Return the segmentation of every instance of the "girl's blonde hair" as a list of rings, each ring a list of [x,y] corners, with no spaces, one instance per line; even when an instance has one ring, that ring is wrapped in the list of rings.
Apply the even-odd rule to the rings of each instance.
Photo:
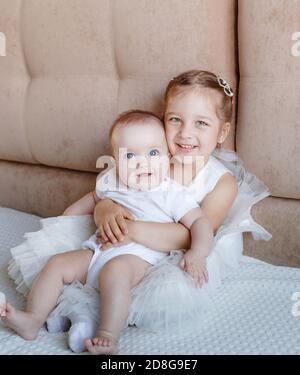
[[[164,99],[165,108],[168,101],[171,97],[179,94],[189,89],[194,89],[194,90],[206,88],[215,90],[221,95],[222,99],[221,106],[217,109],[217,113],[220,119],[225,122],[231,122],[233,109],[232,97],[225,93],[224,86],[220,86],[219,79],[214,73],[208,71],[196,70],[192,70],[183,73],[172,79],[169,83],[166,89]],[[231,91],[232,92],[231,88],[228,86]]]

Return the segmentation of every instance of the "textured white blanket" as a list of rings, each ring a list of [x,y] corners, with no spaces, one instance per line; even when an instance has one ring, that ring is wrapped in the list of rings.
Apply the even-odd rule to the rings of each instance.
[[[240,268],[234,271],[224,281],[223,285],[214,297],[214,308],[204,320],[199,330],[191,335],[184,336],[160,334],[145,331],[135,328],[126,328],[120,340],[120,354],[296,354],[300,354],[300,307],[297,309],[297,301],[293,301],[292,297],[295,292],[300,292],[300,269],[274,266],[243,256]],[[21,308],[24,304],[24,298],[15,291],[13,282],[9,278],[7,272],[7,264],[10,257],[9,249],[20,244],[23,240],[24,233],[40,230],[39,217],[11,209],[0,207],[0,290],[6,294],[6,298],[16,306]],[[49,334],[45,329],[41,330],[37,340],[30,342],[24,340],[0,324],[0,354],[73,354],[68,348],[66,334]]]

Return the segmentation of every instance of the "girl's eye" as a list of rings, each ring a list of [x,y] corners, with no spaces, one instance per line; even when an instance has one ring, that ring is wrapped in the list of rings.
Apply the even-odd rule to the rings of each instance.
[[[196,125],[199,127],[209,126],[208,125],[206,122],[199,120],[197,122],[196,120]]]
[[[159,151],[156,149],[154,149],[150,151],[149,154],[151,156],[155,156],[159,155]]]
[[[175,124],[180,122],[180,118],[176,117],[171,117],[171,119],[170,117],[168,121]]]
[[[130,159],[134,157],[134,153],[127,153],[126,156],[127,159]]]

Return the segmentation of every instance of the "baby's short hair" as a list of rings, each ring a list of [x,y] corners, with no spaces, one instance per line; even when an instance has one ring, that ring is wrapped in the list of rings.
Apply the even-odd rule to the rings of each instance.
[[[113,123],[110,129],[109,134],[109,140],[112,144],[112,140],[113,134],[118,127],[122,127],[135,124],[138,123],[142,123],[155,122],[161,126],[164,129],[164,125],[162,120],[156,115],[152,112],[135,109],[136,110],[131,110],[121,113],[118,117]]]

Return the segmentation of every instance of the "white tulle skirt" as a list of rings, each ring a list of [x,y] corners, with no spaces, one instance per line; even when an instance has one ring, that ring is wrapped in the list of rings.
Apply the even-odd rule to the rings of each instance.
[[[72,250],[80,249],[83,242],[95,232],[96,228],[92,215],[84,215],[80,216],[62,216],[46,218],[40,220],[41,229],[38,231],[25,233],[24,237],[25,241],[10,250],[12,257],[8,264],[8,274],[15,282],[17,291],[26,296],[31,288],[33,282],[37,275],[42,269],[50,257],[56,254]]]
[[[265,185],[251,173],[245,171],[241,161],[234,152],[222,150],[213,154],[230,169],[237,178],[239,189],[234,203],[224,222],[215,235],[213,248],[207,260],[207,265],[209,280],[201,289],[195,287],[190,276],[179,268],[178,264],[182,256],[182,252],[175,251],[151,268],[144,279],[132,290],[132,302],[129,313],[127,323],[149,330],[171,330],[178,329],[187,332],[189,328],[194,329],[199,321],[212,306],[211,301],[211,295],[222,285],[222,280],[230,271],[238,266],[243,250],[243,232],[251,232],[255,240],[267,240],[271,239],[271,234],[253,220],[250,212],[253,205],[268,196],[269,192]],[[76,249],[96,231],[92,216],[63,216],[40,220],[42,228],[39,232],[27,233],[25,242],[11,250],[12,258],[9,264],[9,273],[17,285],[17,290],[24,294],[28,292],[35,277],[51,255],[69,250]],[[86,311],[91,313],[95,320],[99,313],[99,302],[96,294],[91,292],[90,288],[77,282],[65,288],[57,306],[51,316],[67,315],[73,311]]]

